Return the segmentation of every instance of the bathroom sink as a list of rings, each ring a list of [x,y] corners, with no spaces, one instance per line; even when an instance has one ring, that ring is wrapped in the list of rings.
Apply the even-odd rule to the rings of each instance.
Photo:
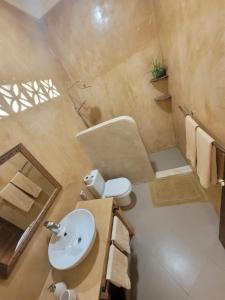
[[[95,219],[91,212],[85,209],[76,209],[68,214],[61,220],[59,233],[56,235],[52,235],[49,245],[48,250],[48,255],[50,263],[54,268],[60,270],[64,270],[69,269],[74,267],[80,263],[86,258],[95,242],[96,232]]]

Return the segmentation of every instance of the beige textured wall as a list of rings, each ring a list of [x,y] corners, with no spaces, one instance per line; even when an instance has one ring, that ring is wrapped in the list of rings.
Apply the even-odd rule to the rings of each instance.
[[[44,32],[39,24],[34,22],[24,14],[9,6],[1,3],[0,33],[1,43],[0,53],[1,57],[0,64],[0,83],[4,85],[7,84],[22,83],[36,80],[51,79],[57,88],[61,96],[50,100],[42,104],[33,107],[19,113],[15,113],[10,109],[10,116],[1,119],[1,128],[0,132],[1,146],[1,154],[21,141],[33,154],[38,159],[47,167],[62,184],[70,183],[74,177],[76,168],[72,168],[71,160],[78,156],[84,157],[80,151],[78,144],[74,138],[74,132],[77,132],[77,127],[82,128],[80,121],[65,93],[66,88],[70,85],[70,81],[66,73],[53,53],[45,39]],[[2,106],[6,102],[0,93]]]
[[[77,140],[81,143],[82,148],[93,163],[94,168],[98,168],[106,181],[106,179],[121,177],[126,177],[133,183],[147,182],[154,178],[154,173],[149,161],[148,155],[139,134],[136,123],[133,118],[126,116],[121,116],[92,127],[81,132],[76,135]]]
[[[0,85],[8,85],[18,84],[36,80],[51,79],[61,95],[52,100],[17,113],[10,110],[8,117],[0,119],[0,153],[3,153],[21,141],[65,188],[55,205],[48,214],[49,219],[58,220],[66,213],[74,208],[80,189],[80,179],[91,167],[75,139],[75,134],[85,127],[75,113],[65,91],[72,81],[81,78],[92,85],[91,89],[82,91],[81,97],[87,98],[88,103],[87,113],[91,113],[95,119],[99,107],[102,117],[98,121],[126,113],[131,115],[137,120],[142,136],[149,151],[172,145],[174,141],[171,118],[168,106],[159,106],[153,101],[153,97],[159,93],[149,82],[150,76],[146,74],[150,67],[150,62],[153,57],[159,56],[159,52],[155,32],[152,6],[145,1],[121,1],[100,6],[96,5],[91,1],[62,1],[48,16],[45,23],[41,22],[36,23],[29,17],[6,4],[2,1],[0,5],[0,57]],[[16,267],[7,281],[0,280],[0,300],[24,300],[37,299],[49,270],[47,251],[49,233],[41,226],[20,259]],[[107,28],[96,23],[93,14],[99,18],[99,10],[108,16],[101,19],[103,25],[107,22]],[[5,107],[5,101],[1,94],[0,99],[0,109]],[[46,25],[49,29],[49,35],[46,39]],[[76,89],[71,92],[76,96]]]
[[[152,74],[146,74],[151,68],[152,58],[160,58],[152,1],[137,0],[131,1],[126,0],[116,1],[70,0],[72,1],[62,1],[44,18],[49,32],[49,38],[58,57],[63,64],[72,81],[81,79],[93,87],[83,90],[74,87],[70,93],[75,96],[79,94],[81,99],[86,99],[87,103],[82,111],[95,124],[122,115],[129,115],[134,118],[137,123],[141,135],[148,152],[152,152],[162,148],[170,147],[175,144],[169,103],[159,104],[155,103],[154,97],[162,93],[149,83]]]
[[[74,208],[80,191],[81,179],[91,167],[88,162],[74,137],[78,130],[83,127],[64,93],[65,88],[69,85],[70,81],[62,67],[50,49],[39,24],[34,23],[30,18],[5,4],[1,0],[0,7],[0,80],[1,84],[10,84],[51,78],[62,96],[15,114],[11,111],[8,117],[0,119],[0,153],[3,153],[21,141],[31,152],[64,187],[70,184],[69,192],[65,189],[57,199],[57,204],[50,211],[48,219],[57,220]],[[37,232],[23,254],[8,280],[0,280],[0,300],[33,300],[37,299],[49,270],[47,251],[49,233],[41,225]],[[0,105],[6,104],[1,94],[0,99]]]
[[[88,102],[85,112],[98,122],[123,114],[130,114],[137,122],[148,151],[154,151],[174,144],[172,124],[168,106],[159,106],[153,100],[154,96],[160,93],[149,83],[150,75],[145,75],[151,66],[151,58],[159,56],[158,33],[164,59],[169,69],[169,89],[173,98],[174,123],[178,144],[184,151],[184,128],[183,117],[176,107],[178,103],[184,104],[195,112],[197,116],[221,142],[225,146],[223,129],[225,124],[224,111],[225,54],[224,49],[224,17],[225,5],[224,1],[199,0],[201,1],[157,0],[153,9],[151,1],[132,1],[124,0],[100,4],[90,0],[63,1],[46,16],[45,23],[36,24],[22,14],[0,2],[0,76],[1,84],[8,84],[51,78],[54,82],[62,96],[43,104],[0,120],[0,152],[2,153],[19,142],[23,142],[34,155],[64,186],[72,182],[57,201],[57,205],[52,208],[48,217],[52,219],[58,219],[75,206],[80,186],[80,178],[88,171],[90,166],[84,157],[74,137],[75,133],[83,127],[64,93],[66,87],[73,81],[80,78],[92,85],[91,89],[79,91],[81,98],[86,98]],[[8,280],[0,282],[0,300],[24,300],[37,299],[49,269],[47,255],[48,233],[40,227]],[[49,35],[47,41],[44,35],[47,26]],[[154,25],[154,12],[156,12],[156,19],[158,26]],[[96,113],[100,112],[101,116],[96,119]],[[76,95],[76,88],[71,93]],[[51,48],[56,52],[56,57]]]
[[[181,149],[185,152],[185,137],[184,118],[178,107],[179,103],[184,106],[193,111],[195,115],[208,129],[225,148],[225,136],[224,132],[225,124],[225,40],[225,2],[221,1],[201,0],[197,1],[193,0],[186,1],[174,0],[163,1],[163,0],[154,1],[155,7],[156,18],[158,25],[161,48],[164,60],[168,66],[169,74],[169,90],[172,95],[173,111],[173,117],[176,134],[176,139]],[[213,198],[217,211],[220,206],[218,199],[215,192]]]

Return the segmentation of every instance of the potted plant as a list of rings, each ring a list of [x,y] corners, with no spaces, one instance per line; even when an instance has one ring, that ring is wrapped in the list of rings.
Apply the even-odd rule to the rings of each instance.
[[[154,59],[152,63],[153,67],[152,72],[151,70],[154,79],[156,79],[160,78],[164,76],[166,76],[166,68],[156,59],[155,61]]]

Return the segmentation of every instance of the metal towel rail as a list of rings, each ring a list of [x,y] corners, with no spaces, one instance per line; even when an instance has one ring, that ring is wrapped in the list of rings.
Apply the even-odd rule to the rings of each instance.
[[[178,107],[182,112],[184,115],[185,116],[190,115],[193,119],[194,120],[197,122],[202,129],[215,139],[208,131],[205,127],[199,120],[195,118],[193,112],[188,110],[184,108],[180,105],[178,105]],[[220,151],[225,154],[225,148],[223,148],[220,144],[215,141],[213,143],[216,147]],[[218,184],[219,184],[223,187],[225,186],[225,182],[224,179],[225,177],[219,179],[218,180]],[[224,174],[225,172],[225,164],[224,166]]]
[[[178,108],[183,112],[184,116],[190,115],[196,122],[196,123],[200,124],[198,125],[211,136],[215,139],[212,134],[208,132],[208,131],[205,127],[199,120],[195,118],[193,112],[188,110],[185,108],[184,108],[180,105],[178,105]],[[225,148],[215,141],[213,143],[216,147],[218,149],[222,152],[225,153]]]

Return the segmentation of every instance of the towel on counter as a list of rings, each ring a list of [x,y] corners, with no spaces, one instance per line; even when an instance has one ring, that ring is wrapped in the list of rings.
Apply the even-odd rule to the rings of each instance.
[[[22,191],[12,184],[10,183],[8,183],[0,192],[0,197],[4,200],[8,202],[18,208],[25,212],[28,212],[31,208],[34,202],[34,200]]]
[[[196,167],[196,157],[197,153],[196,146],[196,129],[198,126],[198,125],[188,114],[185,119],[186,137],[186,156],[190,161],[193,169],[197,168]]]
[[[126,251],[126,253],[130,254],[130,240],[129,233],[127,229],[120,219],[116,216],[115,216],[113,220],[112,238],[111,238],[112,240],[119,249],[121,249],[121,251]]]
[[[106,279],[118,287],[122,287],[129,290],[131,287],[130,279],[128,275],[128,258],[113,245],[111,245],[110,248],[107,269]]]
[[[214,139],[208,135],[205,131],[198,127],[197,130],[196,134],[197,152],[197,173],[199,177],[201,185],[205,188],[207,189],[212,184],[216,184],[217,182],[217,173],[216,152],[216,148],[214,144],[213,146]]]
[[[12,183],[19,188],[31,196],[35,197],[33,198],[38,198],[39,195],[42,190],[40,186],[39,186],[30,179],[24,175],[20,172],[17,172],[15,176],[10,182]]]

